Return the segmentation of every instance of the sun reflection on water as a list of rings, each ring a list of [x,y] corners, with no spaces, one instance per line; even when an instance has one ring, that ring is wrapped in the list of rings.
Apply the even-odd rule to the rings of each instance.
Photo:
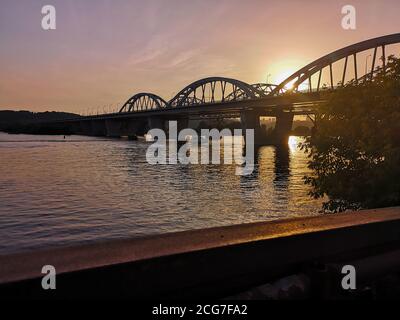
[[[301,138],[296,136],[290,136],[289,139],[288,143],[290,151],[293,153],[299,151],[299,145],[301,141]]]

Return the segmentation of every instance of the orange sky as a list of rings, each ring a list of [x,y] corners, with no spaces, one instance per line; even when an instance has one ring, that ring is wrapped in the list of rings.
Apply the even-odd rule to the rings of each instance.
[[[82,113],[87,111],[115,109],[136,92],[155,92],[167,100],[190,82],[209,76],[225,76],[253,83],[264,81],[277,82],[297,69],[327,53],[353,43],[378,36],[399,32],[398,16],[400,5],[399,0],[373,0],[351,1],[357,10],[357,31],[346,31],[341,28],[341,8],[350,1],[290,0],[219,0],[161,0],[139,1],[129,0],[107,1],[93,0],[21,1],[3,0],[0,15],[0,109],[22,109],[36,111],[52,110]],[[55,5],[57,12],[57,30],[44,32],[41,27],[41,7],[47,4]]]

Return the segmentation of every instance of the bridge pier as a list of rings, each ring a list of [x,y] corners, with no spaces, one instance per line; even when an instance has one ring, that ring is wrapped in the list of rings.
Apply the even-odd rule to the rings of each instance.
[[[142,132],[140,130],[143,126],[143,121],[135,120],[120,120],[110,119],[105,121],[106,130],[107,132],[107,136],[117,138],[125,136],[132,140],[136,140],[138,135]]]
[[[260,114],[256,112],[252,111],[245,111],[241,112],[241,124],[244,138],[246,139],[245,129],[253,129],[254,131],[254,144],[257,145],[264,145],[267,143],[266,138],[267,138],[266,133],[266,131],[261,127],[260,122]]]
[[[93,135],[92,134],[92,124],[90,120],[85,120],[87,121],[80,121],[80,128],[81,134],[89,136]]]
[[[169,125],[168,128],[168,139],[173,140],[178,140],[179,132],[185,129],[189,128],[189,118],[180,118],[176,119],[169,119],[169,121],[176,121],[177,123],[177,136],[170,135],[173,134],[169,132]]]
[[[70,130],[72,134],[81,134],[82,132],[81,126],[81,122],[77,121],[75,122],[69,123],[69,125],[68,125]]]
[[[91,123],[92,131],[92,135],[95,136],[107,136],[107,130],[105,120],[92,120]]]
[[[287,144],[292,128],[293,124],[294,114],[289,112],[282,112],[276,116],[276,123],[274,133],[274,139],[276,144]]]
[[[165,130],[165,121],[163,118],[159,117],[149,117],[147,120],[147,125],[149,129],[149,130],[154,129],[158,129]]]
[[[167,122],[165,121],[176,121],[177,123],[177,133],[179,134],[180,131],[184,129],[188,128],[189,122],[189,118],[184,118],[172,119],[174,118],[167,119],[159,117],[149,117],[148,120],[148,126],[150,130],[153,129],[160,129],[164,131],[169,139],[177,139],[177,137],[171,136],[169,130],[169,125],[165,123]]]
[[[158,129],[162,130],[165,132],[166,132],[165,119],[164,119],[160,117],[148,117],[147,120],[146,124],[143,131],[144,131],[143,134],[147,134],[149,130]]]
[[[181,118],[177,120],[177,124],[178,134],[181,130],[189,128],[189,118]]]
[[[121,121],[111,119],[107,119],[106,121],[105,119],[105,124],[108,138],[109,137],[117,138],[121,137]]]
[[[143,121],[139,120],[123,120],[121,123],[121,136],[126,136],[131,140],[136,140],[137,136],[141,134],[141,130],[140,130],[143,126]]]

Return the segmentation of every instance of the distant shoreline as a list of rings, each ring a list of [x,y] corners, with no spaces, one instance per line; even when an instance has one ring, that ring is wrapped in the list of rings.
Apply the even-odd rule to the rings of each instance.
[[[76,118],[81,116],[73,113],[59,112],[42,112],[36,113],[28,111],[17,111],[5,110],[0,112],[0,131],[11,134],[24,134],[47,135],[69,135],[72,133],[66,128],[51,128],[47,126],[45,127],[41,125],[41,122],[46,121],[50,121],[61,120],[74,117]]]

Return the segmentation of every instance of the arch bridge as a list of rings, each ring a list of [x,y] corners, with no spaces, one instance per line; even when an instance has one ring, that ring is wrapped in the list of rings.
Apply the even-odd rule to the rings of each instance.
[[[399,54],[400,33],[397,33],[360,42],[335,51],[312,62],[291,75],[279,84],[269,84],[265,83],[249,84],[240,80],[222,77],[211,77],[198,80],[186,86],[168,101],[153,93],[141,93],[135,94],[124,103],[117,113],[83,117],[69,121],[78,128],[73,130],[84,134],[118,136],[124,135],[133,136],[144,133],[148,129],[158,127],[163,128],[166,120],[177,120],[181,127],[187,126],[189,119],[201,118],[205,117],[240,118],[243,128],[251,128],[255,129],[256,138],[262,143],[262,131],[259,120],[261,116],[277,117],[275,132],[277,141],[285,141],[292,125],[294,115],[309,115],[315,113],[322,98],[321,92],[325,90],[335,90],[350,81],[357,83],[374,80],[374,75],[380,70],[386,71],[389,54]]]

